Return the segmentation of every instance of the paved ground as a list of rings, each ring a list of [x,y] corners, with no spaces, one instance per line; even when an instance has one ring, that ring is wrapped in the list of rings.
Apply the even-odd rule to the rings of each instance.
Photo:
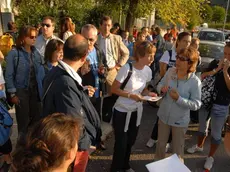
[[[145,145],[149,138],[150,137],[153,125],[156,119],[156,115],[157,109],[153,108],[147,104],[144,107],[144,112],[143,117],[138,136],[136,143],[133,148],[133,153],[131,159],[131,165],[133,169],[137,172],[147,172],[145,165],[153,161],[155,150],[155,146],[152,148],[147,148]],[[113,135],[111,133],[111,137],[106,141],[106,145],[108,149],[106,151],[94,153],[91,157],[87,170],[87,172],[105,172],[109,171],[110,166],[112,157],[114,141]],[[199,153],[191,155],[185,152],[185,165],[193,172],[200,172],[204,171],[203,166],[206,156],[209,150],[209,143],[210,138],[208,138],[205,144],[204,151],[203,153]],[[230,159],[225,152],[223,144],[221,144],[215,156],[215,163],[211,171],[212,172],[230,172]],[[196,137],[197,125],[190,125],[189,129],[187,133],[185,149],[191,146],[196,143]],[[171,154],[166,154],[169,155]]]
[[[133,153],[131,159],[131,165],[133,169],[137,172],[147,172],[145,165],[153,161],[155,150],[155,146],[152,148],[148,148],[145,146],[151,134],[152,128],[155,122],[157,109],[152,107],[145,103],[144,108],[144,112],[137,140],[133,148]],[[96,152],[92,155],[87,168],[87,172],[105,172],[109,171],[110,166],[112,157],[113,150],[114,140],[113,134],[110,134],[106,142],[107,150],[102,152]],[[205,144],[204,151],[203,153],[199,153],[191,155],[185,152],[185,165],[193,172],[200,172],[204,171],[203,166],[205,158],[208,153],[209,146],[209,142],[210,138],[208,138]],[[211,171],[212,172],[230,172],[230,159],[225,152],[223,144],[222,143],[215,156],[215,163]],[[196,138],[197,124],[194,125],[190,125],[189,129],[187,133],[188,135],[186,138],[185,148],[189,147],[196,143]],[[17,126],[15,117],[13,109],[11,113],[14,119],[14,123],[13,130],[11,137],[14,146],[17,139]],[[109,130],[109,126],[104,125],[107,130]]]

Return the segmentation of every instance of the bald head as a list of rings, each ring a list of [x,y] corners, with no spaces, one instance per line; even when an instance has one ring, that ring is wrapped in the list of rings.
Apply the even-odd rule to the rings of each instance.
[[[66,41],[64,45],[64,50],[63,48],[64,54],[64,59],[72,61],[77,61],[81,59],[83,57],[85,57],[88,51],[88,42],[82,35],[78,34],[77,34],[69,37]]]

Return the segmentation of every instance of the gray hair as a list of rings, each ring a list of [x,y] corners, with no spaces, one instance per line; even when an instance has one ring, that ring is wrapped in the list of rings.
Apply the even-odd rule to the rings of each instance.
[[[85,31],[90,31],[88,30],[93,29],[96,35],[97,35],[98,31],[96,27],[94,25],[90,24],[88,24],[84,25],[81,29],[81,34]]]

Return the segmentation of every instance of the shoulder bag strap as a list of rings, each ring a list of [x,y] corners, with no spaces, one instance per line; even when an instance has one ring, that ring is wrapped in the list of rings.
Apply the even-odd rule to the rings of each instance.
[[[132,63],[129,63],[129,67],[130,67],[128,74],[126,78],[122,84],[120,88],[121,89],[123,90],[125,87],[131,76],[132,75],[133,69]]]

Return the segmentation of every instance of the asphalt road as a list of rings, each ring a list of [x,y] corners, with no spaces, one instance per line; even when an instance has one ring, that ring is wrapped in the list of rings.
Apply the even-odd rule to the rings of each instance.
[[[155,146],[152,148],[148,148],[145,146],[151,134],[152,129],[155,122],[156,118],[157,109],[152,107],[146,103],[144,106],[144,112],[141,125],[139,131],[139,133],[135,144],[133,147],[133,152],[131,157],[131,161],[130,166],[137,172],[147,172],[145,165],[153,161],[155,152]],[[113,153],[114,139],[113,135],[112,133],[106,142],[107,150],[99,152],[96,152],[91,155],[89,163],[88,162],[87,172],[105,172],[109,171]],[[203,167],[205,159],[208,154],[209,149],[210,137],[208,137],[205,144],[204,148],[204,152],[200,153],[196,153],[192,155],[185,152],[185,165],[193,172],[200,172],[204,171]],[[219,148],[214,157],[215,160],[213,168],[212,167],[211,172],[230,172],[230,157],[228,157],[224,149],[223,142]],[[191,124],[187,132],[185,144],[185,150],[196,143],[197,128],[198,124]],[[168,156],[169,156],[171,151],[170,149]]]

